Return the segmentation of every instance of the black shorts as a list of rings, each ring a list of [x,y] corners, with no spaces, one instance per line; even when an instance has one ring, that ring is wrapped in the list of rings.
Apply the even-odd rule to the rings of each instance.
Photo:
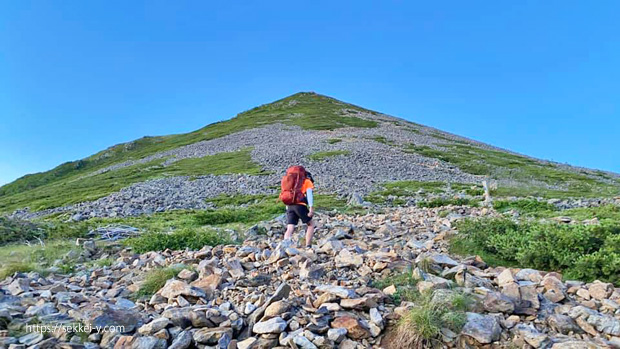
[[[305,225],[312,219],[308,215],[309,212],[307,207],[304,205],[290,205],[287,209],[287,224],[297,225],[300,218]]]

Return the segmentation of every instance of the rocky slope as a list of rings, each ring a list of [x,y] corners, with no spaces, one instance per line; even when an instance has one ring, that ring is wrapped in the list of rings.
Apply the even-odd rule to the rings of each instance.
[[[478,258],[460,258],[447,255],[447,237],[458,233],[453,227],[455,221],[468,217],[494,216],[493,211],[483,208],[451,207],[451,213],[442,218],[438,209],[402,208],[386,209],[385,213],[361,215],[322,214],[317,218],[322,226],[313,249],[299,249],[295,243],[281,242],[284,226],[280,220],[263,223],[249,230],[242,245],[206,247],[198,251],[166,251],[139,255],[120,247],[103,249],[89,240],[81,241],[83,261],[110,256],[114,261],[110,266],[94,267],[85,262],[73,275],[62,275],[57,271],[45,276],[36,273],[16,274],[0,283],[0,326],[11,330],[0,335],[0,347],[21,348],[134,348],[395,348],[406,339],[397,329],[397,320],[418,305],[407,301],[398,304],[397,284],[375,289],[376,281],[392,275],[411,273],[418,291],[433,294],[438,303],[453,294],[466,294],[475,301],[466,314],[465,324],[458,333],[443,328],[433,343],[437,347],[534,348],[591,348],[620,347],[620,289],[601,282],[589,283],[563,280],[561,274],[527,269],[491,268]],[[53,333],[23,332],[26,324],[76,323],[93,326],[125,326],[121,332],[74,334],[59,330]],[[180,271],[149,299],[130,300],[141,287],[146,271],[177,265]]]
[[[527,188],[528,193],[547,193],[596,197],[617,195],[620,191],[620,178],[615,174],[578,168],[536,160],[400,119],[373,112],[313,93],[299,93],[276,102],[253,109],[225,122],[214,124],[188,134],[149,138],[116,146],[86,159],[62,165],[49,172],[27,176],[0,188],[0,211],[11,212],[17,208],[16,217],[33,218],[56,212],[71,212],[83,217],[129,216],[174,209],[206,208],[204,199],[222,194],[243,194],[272,193],[283,172],[289,165],[302,164],[314,174],[320,192],[346,196],[354,193],[365,195],[378,189],[382,183],[405,180],[478,183],[485,178],[495,178],[501,186],[517,193],[520,188]],[[166,169],[188,160],[209,161],[211,155],[240,152],[251,148],[251,161],[262,169],[263,174],[224,173],[183,176],[184,171],[177,171],[174,175],[166,174]],[[109,191],[96,186],[108,182],[110,188],[124,182],[125,189]],[[154,167],[158,175],[148,175]]]

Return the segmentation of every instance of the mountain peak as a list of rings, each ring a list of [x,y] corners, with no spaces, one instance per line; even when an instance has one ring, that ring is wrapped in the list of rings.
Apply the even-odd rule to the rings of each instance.
[[[34,210],[52,209],[94,200],[110,195],[104,202],[119,202],[126,207],[124,200],[132,203],[133,197],[123,198],[118,190],[131,185],[137,187],[121,193],[141,193],[141,182],[158,177],[161,187],[153,190],[155,202],[166,202],[160,197],[171,197],[182,201],[170,203],[167,207],[200,208],[212,193],[232,194],[209,189],[205,192],[184,176],[214,175],[204,185],[227,190],[241,185],[252,193],[269,191],[281,171],[291,164],[307,165],[321,180],[322,190],[346,196],[352,192],[369,194],[394,181],[457,182],[463,189],[486,178],[501,183],[496,193],[512,196],[567,197],[574,196],[607,197],[619,194],[620,180],[617,175],[551,163],[527,157],[421,125],[394,118],[314,92],[298,92],[287,97],[244,111],[231,119],[211,124],[190,133],[144,138],[111,147],[85,159],[63,164],[47,172],[25,176],[0,188],[0,213],[30,206]],[[238,182],[226,182],[232,179],[221,174],[246,175]],[[91,203],[104,215],[107,209]],[[185,194],[171,194],[178,189]],[[143,207],[132,211],[151,210]],[[194,198],[197,189],[201,194]]]

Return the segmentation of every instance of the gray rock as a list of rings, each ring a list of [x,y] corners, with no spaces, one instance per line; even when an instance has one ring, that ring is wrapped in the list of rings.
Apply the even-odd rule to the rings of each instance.
[[[332,341],[338,343],[339,343],[346,337],[347,333],[347,332],[346,328],[332,328],[328,330],[328,338]]]
[[[525,268],[527,269],[521,269],[515,276],[516,280],[521,280],[530,281],[538,283],[538,282],[542,281],[543,278],[539,271],[533,269],[529,269]]]
[[[501,328],[496,318],[492,316],[468,312],[467,315],[467,321],[462,330],[461,334],[471,337],[481,344],[488,344],[493,342],[499,340],[501,332]]]
[[[57,313],[58,311],[54,305],[55,304],[49,303],[44,303],[44,304],[32,306],[28,308],[28,309],[24,315],[28,317],[37,316],[43,316],[51,314]]]
[[[176,337],[168,348],[169,349],[185,349],[189,347],[192,343],[193,338],[192,337],[191,333],[187,331],[181,331]]]
[[[457,266],[460,264],[450,257],[444,254],[435,254],[430,256],[431,259],[433,263],[438,264],[442,266],[452,267]]]
[[[377,309],[378,308],[371,308],[369,312],[370,320],[373,323],[378,326],[382,328],[383,326],[383,319],[380,313]]]
[[[162,289],[157,292],[164,297],[170,299],[175,298],[179,296],[202,297],[207,297],[204,291],[196,287],[191,286],[184,282],[179,280],[171,279],[166,282],[166,283]]]
[[[305,337],[301,335],[298,335],[293,338],[294,343],[298,346],[303,349],[318,349],[316,345],[311,342],[310,340]]]
[[[575,321],[569,316],[561,314],[552,314],[546,320],[549,327],[559,333],[565,334],[569,334],[571,332],[577,333],[581,333],[582,331]]]
[[[164,317],[160,317],[144,325],[138,329],[138,333],[142,334],[143,335],[151,335],[165,328],[170,324],[170,320],[169,319]]]
[[[286,321],[285,321],[280,317],[275,317],[266,321],[258,322],[254,325],[252,329],[254,333],[260,334],[264,334],[273,333],[278,334],[282,332],[286,329],[287,325]]]
[[[515,309],[515,306],[512,300],[508,297],[500,293],[496,292],[488,292],[482,302],[483,306],[485,310],[492,313],[496,313],[500,312],[508,314],[512,314]]]
[[[134,339],[131,345],[131,349],[163,349],[167,348],[167,344],[165,339],[156,338],[156,337],[147,336],[145,337],[138,337]]]
[[[355,298],[356,296],[355,292],[353,290],[347,289],[343,287],[330,285],[321,285],[316,288],[316,291],[324,293],[328,293],[333,295],[344,299],[349,298]]]
[[[590,315],[587,319],[587,323],[595,327],[598,331],[609,335],[616,336],[620,336],[620,320],[607,315],[597,314],[595,315]]]
[[[123,326],[125,333],[131,332],[143,323],[142,315],[138,312],[117,307],[107,304],[89,304],[78,310],[70,310],[68,315],[92,327],[100,327]]]
[[[515,326],[515,330],[518,335],[522,336],[525,341],[530,345],[535,348],[545,348],[550,345],[551,341],[547,335],[540,332],[536,329],[534,327],[523,324],[519,324]]]
[[[193,337],[194,341],[198,343],[210,345],[214,345],[218,344],[219,340],[224,337],[232,338],[232,328],[223,328],[219,327],[217,328],[202,328],[198,330],[193,333]]]
[[[44,340],[44,335],[41,333],[37,332],[33,332],[20,337],[18,338],[19,343],[29,346],[36,344]]]
[[[257,339],[253,337],[250,337],[246,339],[238,342],[237,343],[237,349],[250,349],[255,348],[255,344],[256,344],[258,340]]]
[[[13,295],[18,295],[22,293],[27,292],[30,290],[30,280],[27,278],[19,278],[14,280],[11,284],[9,284],[7,288],[9,292]]]

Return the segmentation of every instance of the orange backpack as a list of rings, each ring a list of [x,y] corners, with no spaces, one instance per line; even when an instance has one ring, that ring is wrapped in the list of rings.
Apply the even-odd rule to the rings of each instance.
[[[288,168],[285,175],[281,181],[281,192],[279,196],[280,200],[286,205],[292,205],[302,203],[305,197],[302,191],[302,187],[304,182],[306,178],[306,171],[304,167],[300,166],[293,166]]]

